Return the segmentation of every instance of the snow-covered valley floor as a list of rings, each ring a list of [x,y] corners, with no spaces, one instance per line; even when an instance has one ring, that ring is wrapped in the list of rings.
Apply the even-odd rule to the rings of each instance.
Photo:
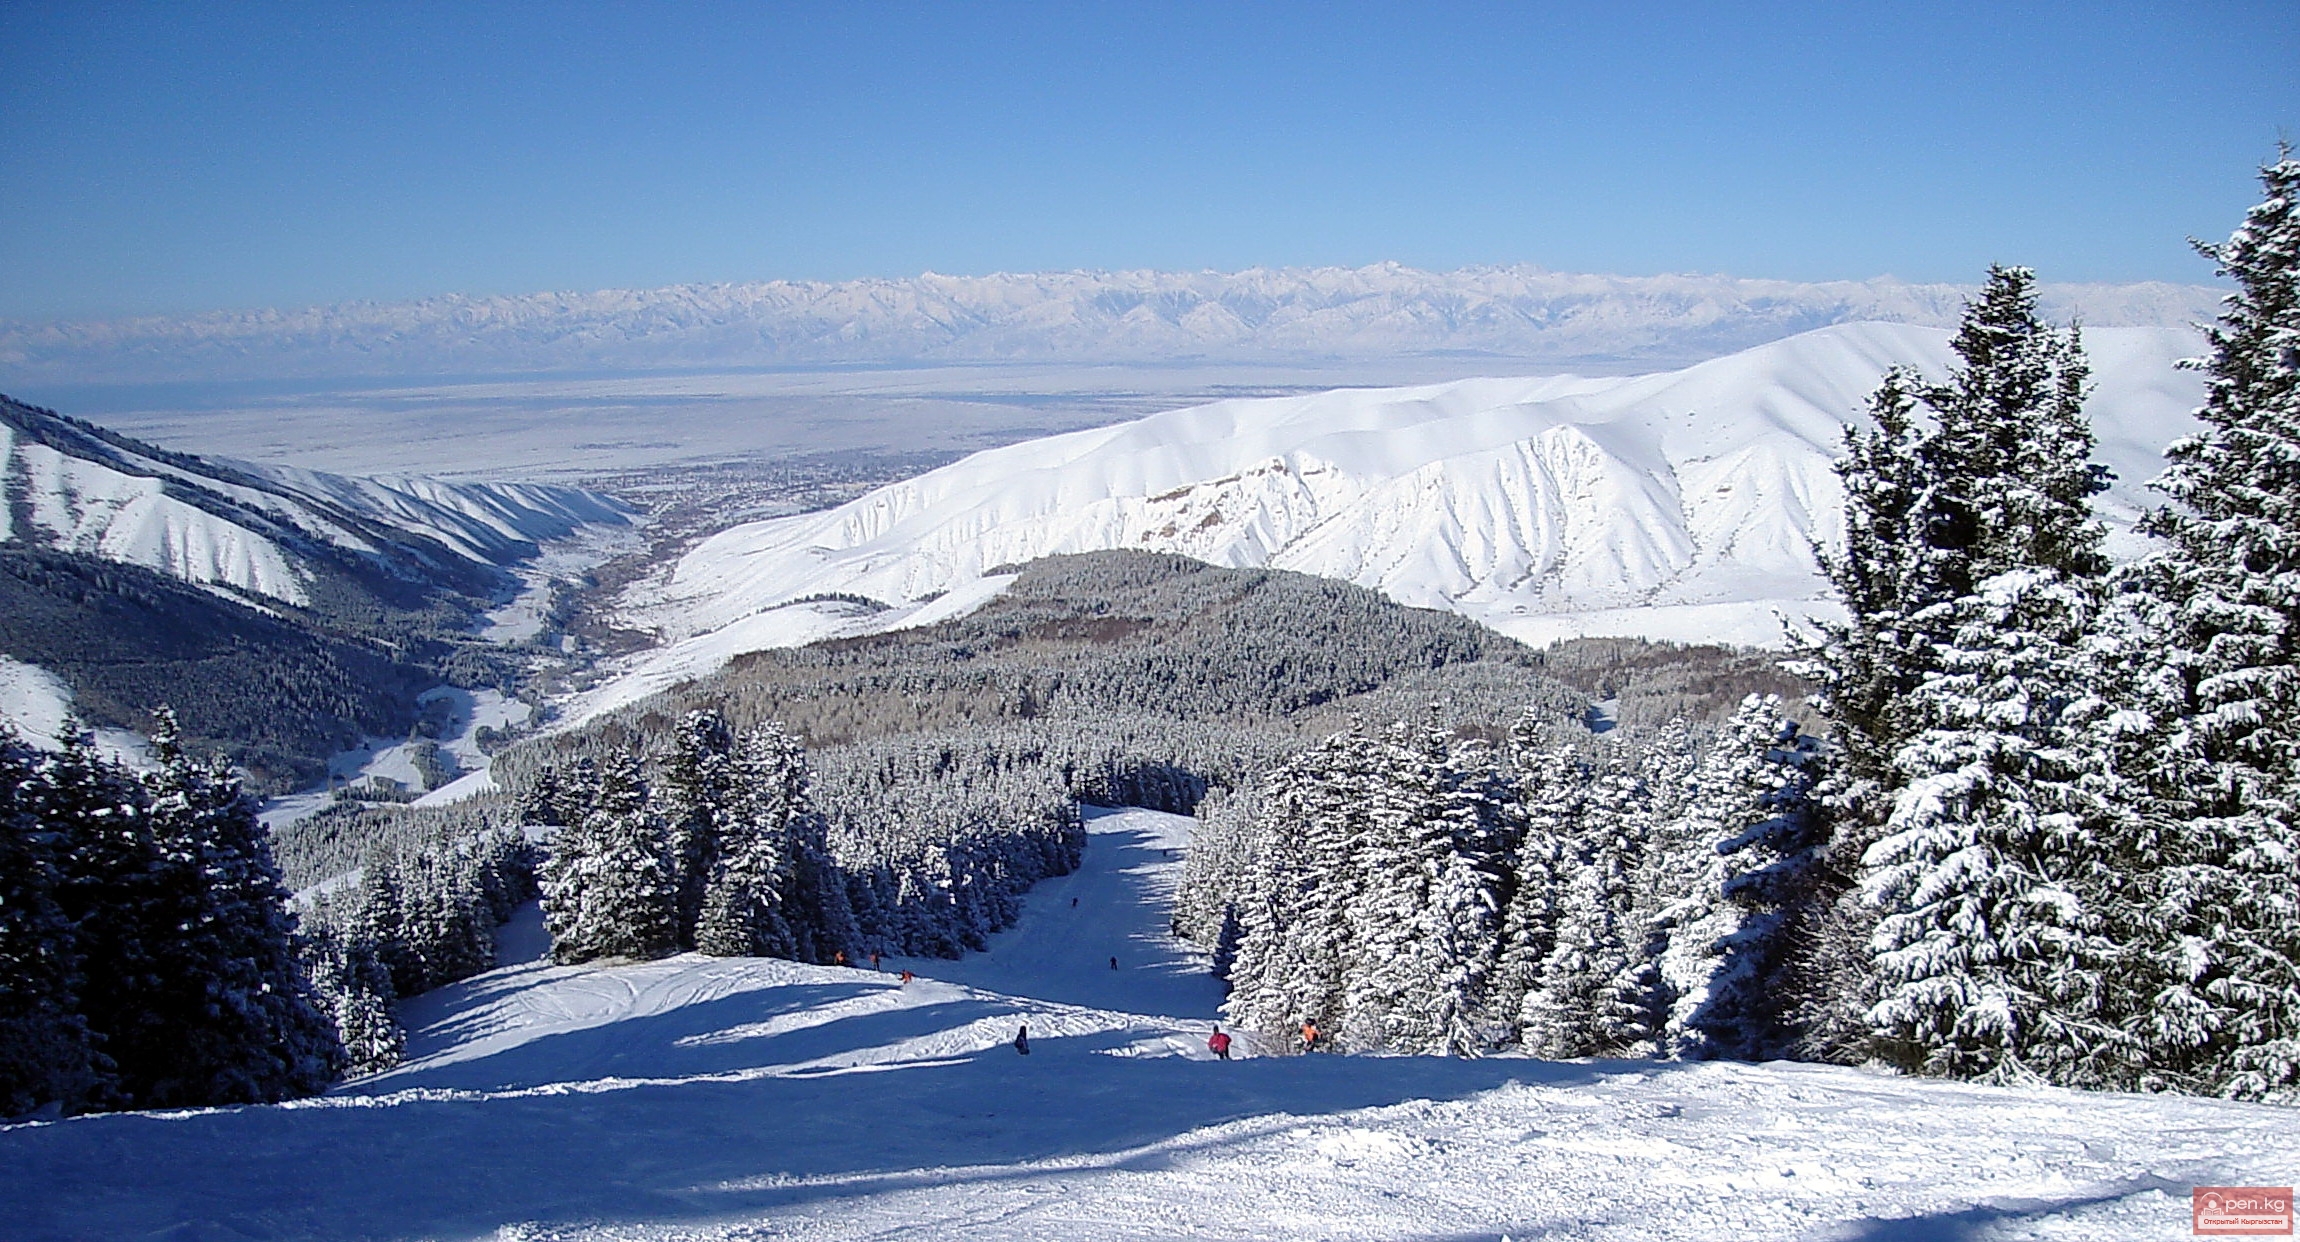
[[[875,1238],[1822,1239],[1876,1241],[2187,1238],[2192,1184],[2289,1185],[2300,1168],[2300,1129],[2291,1110],[2204,1100],[1980,1088],[1820,1066],[1254,1055],[1219,1064],[1203,1048],[1218,992],[1162,928],[1188,819],[1126,810],[1096,815],[1084,869],[1033,890],[1021,924],[963,963],[886,960],[881,971],[685,956],[635,966],[560,968],[535,960],[542,942],[532,917],[505,930],[507,966],[409,1003],[410,1063],[322,1098],[282,1106],[86,1117],[0,1129],[0,1234],[13,1239],[149,1238],[852,1239]],[[1011,1045],[1027,1021],[1031,1055]]]

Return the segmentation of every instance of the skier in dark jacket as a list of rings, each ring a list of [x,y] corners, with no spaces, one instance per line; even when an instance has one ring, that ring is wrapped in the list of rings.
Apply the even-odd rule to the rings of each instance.
[[[1014,1047],[1019,1054],[1027,1056],[1030,1052],[1027,1024],[1022,1024],[1014,1041]]]

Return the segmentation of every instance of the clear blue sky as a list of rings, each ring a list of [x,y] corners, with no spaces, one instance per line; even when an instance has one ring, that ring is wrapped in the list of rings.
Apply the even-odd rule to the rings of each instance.
[[[1972,280],[1989,261],[2029,262],[2048,280],[2206,279],[2182,238],[2225,235],[2256,195],[2252,172],[2282,134],[2300,139],[2300,3],[2122,3],[1532,4],[476,4],[59,4],[6,0],[0,22],[0,317],[31,318],[709,281],[1075,268],[1534,263],[1561,270]]]

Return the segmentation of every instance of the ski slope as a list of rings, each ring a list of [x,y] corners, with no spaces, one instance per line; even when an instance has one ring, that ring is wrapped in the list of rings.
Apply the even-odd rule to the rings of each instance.
[[[2300,1159],[2292,1110],[2189,1099],[1982,1088],[1816,1066],[1253,1055],[1222,1065],[1203,1051],[1213,993],[1161,930],[1187,820],[1140,810],[1095,814],[1084,868],[1032,891],[1020,925],[965,962],[909,962],[921,977],[904,987],[892,972],[686,956],[632,966],[547,966],[533,918],[506,930],[507,966],[408,1004],[411,1061],[396,1071],[293,1105],[81,1118],[0,1128],[0,1206],[10,1239],[668,1239],[865,1238],[1800,1239],[1860,1242],[2185,1238],[2191,1185],[2288,1183]],[[1009,1041],[1027,1021],[1033,1052],[1019,1057]]]

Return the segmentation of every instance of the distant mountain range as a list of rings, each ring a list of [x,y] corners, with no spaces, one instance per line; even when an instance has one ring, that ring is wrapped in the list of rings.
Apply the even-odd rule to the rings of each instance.
[[[1226,567],[1268,566],[1352,581],[1409,604],[1460,612],[1529,642],[1589,634],[1776,645],[1783,636],[1777,613],[1808,617],[1833,610],[1812,549],[1842,541],[1842,489],[1830,465],[1886,367],[1900,362],[1942,375],[1952,360],[1946,330],[1891,323],[1826,328],[1673,372],[1622,378],[1484,379],[1414,388],[1342,390],[1303,397],[1225,401],[987,451],[828,510],[733,528],[697,546],[668,580],[630,595],[631,616],[668,640],[595,698],[597,711],[751,649],[936,620],[988,597],[1012,566],[1051,554],[1122,548],[1178,553]],[[2099,328],[2085,336],[2098,387],[2087,405],[2117,483],[2101,504],[2126,551],[2163,445],[2192,428],[2202,379],[2174,365],[2203,346],[2192,332],[2160,328]]]
[[[1382,263],[1371,267],[1253,269],[1241,272],[1077,272],[673,286],[661,289],[473,297],[61,323],[0,322],[0,382],[101,383],[873,364],[1080,361],[1273,361],[1462,354],[1520,361],[1683,364],[1833,324],[1873,320],[1942,328],[1954,324],[1967,287],[1882,279],[1813,283],[1692,275],[1634,276],[1576,275],[1523,266],[1431,272]],[[2048,309],[2098,327],[2178,327],[2214,317],[2219,291],[2202,286],[2149,284],[2044,286]]]

